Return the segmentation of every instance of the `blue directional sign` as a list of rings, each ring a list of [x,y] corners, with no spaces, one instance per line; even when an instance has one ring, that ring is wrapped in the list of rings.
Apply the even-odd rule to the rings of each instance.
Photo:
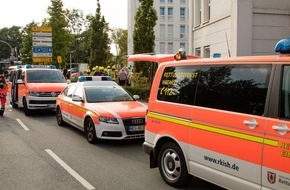
[[[33,53],[52,53],[52,47],[33,47]]]

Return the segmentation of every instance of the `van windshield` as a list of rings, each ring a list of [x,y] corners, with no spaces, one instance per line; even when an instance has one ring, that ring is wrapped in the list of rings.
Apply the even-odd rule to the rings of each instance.
[[[62,83],[66,82],[64,77],[60,71],[56,70],[27,70],[27,82],[30,83]]]

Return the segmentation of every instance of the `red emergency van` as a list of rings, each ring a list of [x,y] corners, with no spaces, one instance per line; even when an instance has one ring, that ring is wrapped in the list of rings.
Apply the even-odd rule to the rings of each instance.
[[[211,58],[170,61],[159,65],[151,89],[146,117],[144,151],[150,155],[150,168],[158,167],[162,177],[167,184],[177,187],[181,186],[188,182],[193,175],[228,189],[243,190],[251,190],[272,189],[283,190],[290,189],[290,37],[278,42],[275,49],[280,55],[221,58]]]

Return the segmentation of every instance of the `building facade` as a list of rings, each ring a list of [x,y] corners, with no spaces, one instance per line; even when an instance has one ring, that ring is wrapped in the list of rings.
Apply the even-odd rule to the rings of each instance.
[[[267,55],[274,54],[274,46],[279,40],[286,37],[290,37],[290,0],[204,0],[193,0],[189,2],[189,26],[191,30],[189,34],[189,50],[188,54],[198,55],[204,57],[212,57],[216,54],[219,54],[223,57],[234,56],[257,55]]]
[[[169,53],[173,53],[177,52],[179,48],[183,48],[188,51],[189,38],[189,15],[188,2],[191,0],[154,0],[154,7],[157,13],[158,19],[156,25],[154,29],[155,33],[155,53],[160,54]],[[134,21],[135,14],[139,5],[139,0],[128,0],[128,55],[133,54],[133,41]]]
[[[267,55],[274,54],[274,45],[282,38],[290,37],[290,0],[154,0],[154,6],[157,12],[158,18],[155,29],[155,53],[174,53],[180,48],[184,48],[189,55],[196,55],[204,57],[213,57],[218,54],[223,57],[253,55]],[[133,41],[134,19],[136,11],[139,5],[139,0],[128,0],[128,55],[133,54]]]

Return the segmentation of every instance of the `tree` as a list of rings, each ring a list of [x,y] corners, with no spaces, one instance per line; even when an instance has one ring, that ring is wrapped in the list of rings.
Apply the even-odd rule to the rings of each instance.
[[[100,66],[106,66],[107,62],[108,54],[110,54],[110,45],[109,47],[110,41],[108,34],[109,29],[108,27],[108,23],[106,23],[104,16],[101,15],[101,10],[99,0],[97,0],[97,7],[96,12],[94,18],[93,16],[89,18],[90,20],[90,29],[89,27],[90,35],[90,44],[91,42],[90,49],[91,47],[90,54],[90,64],[92,67],[97,65]]]
[[[116,53],[117,63],[123,65],[122,61],[126,62],[124,61],[126,60],[122,58],[124,57],[122,56],[127,55],[127,47],[128,31],[120,28],[114,28],[112,31],[111,36],[111,40],[113,44],[114,44],[116,49]]]
[[[30,65],[32,62],[32,27],[36,27],[38,26],[37,23],[33,22],[32,22],[28,24],[23,28],[22,35],[22,48],[20,49],[21,59],[22,63],[27,64],[29,63]]]
[[[116,55],[119,56],[126,55],[127,53],[127,39],[128,31],[120,28],[114,28],[112,31],[111,36],[111,40],[114,45],[115,45],[116,51]]]
[[[140,5],[137,10],[135,18],[135,22],[133,34],[133,52],[134,54],[143,53],[152,53],[154,52],[155,44],[155,35],[154,28],[156,24],[157,18],[158,20],[156,11],[153,6],[153,0],[139,0],[140,4]],[[150,63],[136,62],[135,65],[135,71],[138,72],[142,72],[143,76],[150,76]]]
[[[73,58],[74,63],[88,63],[88,59],[90,51],[88,51],[89,47],[90,44],[88,42],[89,36],[87,31],[89,23],[89,20],[84,16],[83,11],[76,9],[70,10],[66,9],[66,18],[68,22],[68,28],[67,28],[70,34],[71,38],[71,45],[70,50],[75,50]]]
[[[62,0],[51,0],[51,6],[49,6],[47,11],[50,16],[48,20],[48,25],[52,27],[52,37],[53,45],[52,43],[53,53],[53,62],[56,62],[57,58],[57,56],[61,56],[63,61],[62,67],[63,65],[64,67],[67,62],[66,56],[70,53],[70,36],[68,30],[67,32],[68,23],[65,16],[65,12],[63,8],[63,4]]]
[[[18,56],[19,54],[19,52],[18,52],[22,45],[21,40],[21,27],[17,26],[13,26],[9,28],[6,27],[1,29],[0,30],[0,40],[5,42],[0,42],[0,60],[2,59],[6,59],[10,58],[11,52],[12,51],[11,48],[12,47],[14,54],[14,56]]]

